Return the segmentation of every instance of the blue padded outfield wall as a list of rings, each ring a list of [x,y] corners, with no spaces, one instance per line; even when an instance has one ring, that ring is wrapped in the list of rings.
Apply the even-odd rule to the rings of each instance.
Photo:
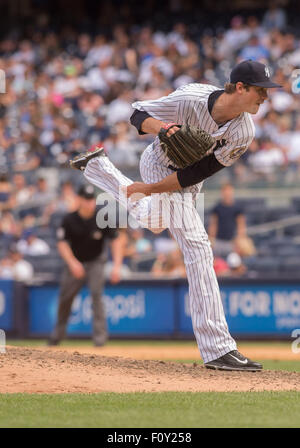
[[[103,295],[108,321],[108,329],[111,334],[128,335],[158,335],[172,335],[174,328],[175,313],[173,288],[166,285],[157,286],[139,285],[107,286]],[[29,328],[31,334],[49,333],[55,324],[58,294],[58,286],[41,287],[30,287],[29,298],[30,315]],[[77,334],[87,335],[91,334],[92,312],[92,302],[87,288],[83,288],[81,292],[74,300],[68,330],[69,334]]]
[[[183,281],[129,281],[116,285],[106,285],[103,297],[107,314],[109,332],[112,336],[125,337],[193,337],[187,283]],[[231,333],[236,337],[289,338],[293,330],[300,327],[300,281],[266,281],[232,280],[220,281],[221,294],[226,316]],[[15,288],[13,282],[0,281],[0,328],[13,334],[33,337],[48,336],[55,324],[59,288],[55,284]],[[78,336],[89,337],[92,329],[92,305],[88,289],[84,287],[74,301],[68,328],[69,336]],[[16,319],[17,311],[23,305],[22,318]],[[27,327],[20,332],[18,326],[27,320]]]
[[[297,285],[272,285],[267,283],[263,283],[259,285],[241,285],[221,286],[221,295],[224,309],[230,331],[234,335],[257,335],[262,337],[271,335],[284,336],[290,336],[293,329],[300,328],[300,283]],[[181,286],[179,297],[180,310],[179,314],[180,318],[179,326],[180,332],[184,333],[192,330],[187,286]]]

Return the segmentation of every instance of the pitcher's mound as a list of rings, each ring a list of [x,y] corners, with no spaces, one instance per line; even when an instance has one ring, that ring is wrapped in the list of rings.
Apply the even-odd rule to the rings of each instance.
[[[0,355],[0,372],[1,376],[0,393],[76,393],[121,392],[142,392],[187,391],[196,392],[225,391],[300,390],[300,372],[277,371],[247,372],[224,372],[208,370],[197,364],[188,364],[150,360],[140,360],[118,357],[110,357],[93,354],[83,354],[76,351],[71,351],[18,347],[7,347],[7,352]]]

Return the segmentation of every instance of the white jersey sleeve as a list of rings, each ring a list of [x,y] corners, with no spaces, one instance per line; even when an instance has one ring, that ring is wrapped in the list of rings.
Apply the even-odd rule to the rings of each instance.
[[[194,84],[189,84],[180,88],[168,95],[155,100],[139,101],[132,104],[132,107],[138,110],[146,112],[154,118],[166,122],[174,122],[178,124],[187,123],[191,125],[197,125],[201,119],[202,108],[204,109],[208,94],[217,89],[218,88],[210,85]]]
[[[136,102],[132,104],[132,107],[140,111],[146,112],[154,118],[166,122],[176,122],[177,116],[178,105],[178,101],[176,97],[176,91],[168,95],[155,100],[141,101]]]

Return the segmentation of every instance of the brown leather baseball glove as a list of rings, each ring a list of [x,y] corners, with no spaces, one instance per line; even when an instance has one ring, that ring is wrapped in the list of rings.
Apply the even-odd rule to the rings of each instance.
[[[202,159],[216,144],[215,138],[203,130],[198,127],[185,124],[181,126],[180,125],[172,124],[172,126],[163,129],[162,127],[158,135],[161,143],[162,148],[171,161],[175,163],[180,168],[184,168]],[[166,135],[169,129],[174,126],[180,127],[180,129],[169,137]]]

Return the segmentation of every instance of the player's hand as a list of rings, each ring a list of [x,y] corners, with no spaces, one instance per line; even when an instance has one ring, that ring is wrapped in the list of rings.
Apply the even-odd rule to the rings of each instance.
[[[170,123],[165,124],[162,128],[166,130],[168,129],[168,132],[166,134],[167,137],[169,137],[174,134],[180,129],[179,127],[175,125],[176,124],[172,122]]]
[[[123,187],[122,190],[124,194],[129,199],[132,195],[136,195],[137,196],[131,199],[137,200],[142,198],[142,195],[147,196],[151,194],[151,189],[150,184],[146,184],[142,182],[135,182],[127,187]],[[139,199],[139,195],[140,193],[141,197]]]
[[[175,126],[170,129],[168,131],[166,135],[168,136],[166,137],[169,137],[177,132],[180,128],[176,126]]]
[[[84,277],[85,275],[85,270],[83,264],[81,263],[77,260],[74,261],[69,265],[71,272],[75,278],[80,279]]]
[[[121,279],[121,274],[120,267],[118,266],[113,266],[112,270],[110,274],[110,282],[113,284],[119,283]]]

